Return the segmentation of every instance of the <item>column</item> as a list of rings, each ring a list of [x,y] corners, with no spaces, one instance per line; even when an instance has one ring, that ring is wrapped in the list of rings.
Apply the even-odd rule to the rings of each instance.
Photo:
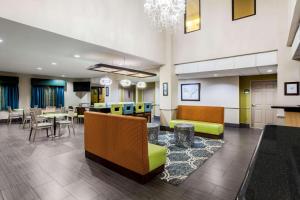
[[[165,65],[163,65],[160,69],[160,102],[160,121],[162,126],[169,126],[169,123],[171,119],[175,119],[176,117],[176,112],[178,101],[178,81],[177,77],[175,73],[175,68],[173,62],[172,39],[172,35],[167,34],[166,37],[166,41],[165,52],[166,58]],[[168,96],[163,96],[163,83],[168,83]]]

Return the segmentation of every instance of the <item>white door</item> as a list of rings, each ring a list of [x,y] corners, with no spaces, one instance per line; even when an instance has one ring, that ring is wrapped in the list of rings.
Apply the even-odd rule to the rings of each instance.
[[[252,127],[255,128],[262,128],[267,124],[275,124],[276,120],[276,110],[272,109],[271,106],[274,105],[276,99],[277,93],[277,82],[275,81],[256,81],[251,83],[251,105]]]

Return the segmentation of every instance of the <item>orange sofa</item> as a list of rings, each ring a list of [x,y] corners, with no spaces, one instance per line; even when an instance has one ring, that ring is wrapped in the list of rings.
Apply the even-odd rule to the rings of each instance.
[[[178,107],[176,120],[171,120],[170,123],[170,128],[173,129],[176,124],[183,123],[193,124],[194,125],[195,133],[196,135],[214,138],[223,138],[224,132],[224,107],[202,106],[193,106],[179,105]]]
[[[156,175],[160,173],[164,170],[164,165],[166,161],[166,155],[167,149],[164,147],[148,144],[147,121],[145,118],[100,113],[93,112],[85,112],[84,135],[84,141],[86,157],[102,164],[112,170],[116,171],[121,174],[142,183],[146,182]]]

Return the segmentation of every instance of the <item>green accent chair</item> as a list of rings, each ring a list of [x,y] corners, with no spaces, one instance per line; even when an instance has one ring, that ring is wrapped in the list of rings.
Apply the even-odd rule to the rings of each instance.
[[[149,171],[153,171],[155,169],[165,164],[166,162],[167,148],[165,147],[160,146],[149,143],[148,144],[148,148],[149,166]]]
[[[94,103],[94,108],[105,108],[106,107],[106,103]]]
[[[176,124],[184,123],[186,124],[190,124],[194,125],[194,130],[195,132],[211,134],[212,135],[218,135],[216,136],[223,134],[224,130],[224,125],[222,124],[206,122],[197,121],[185,120],[171,120],[170,123],[170,128],[174,128]]]
[[[122,104],[111,104],[111,114],[113,114],[122,115],[123,113],[123,108]]]
[[[135,104],[135,113],[144,113],[145,112],[144,107],[144,103],[143,102],[139,102]]]

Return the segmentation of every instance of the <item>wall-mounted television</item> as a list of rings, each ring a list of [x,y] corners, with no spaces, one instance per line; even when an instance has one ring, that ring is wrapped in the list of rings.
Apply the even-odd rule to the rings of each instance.
[[[90,90],[90,84],[91,86],[90,82],[73,82],[73,91],[76,92],[89,92]]]

